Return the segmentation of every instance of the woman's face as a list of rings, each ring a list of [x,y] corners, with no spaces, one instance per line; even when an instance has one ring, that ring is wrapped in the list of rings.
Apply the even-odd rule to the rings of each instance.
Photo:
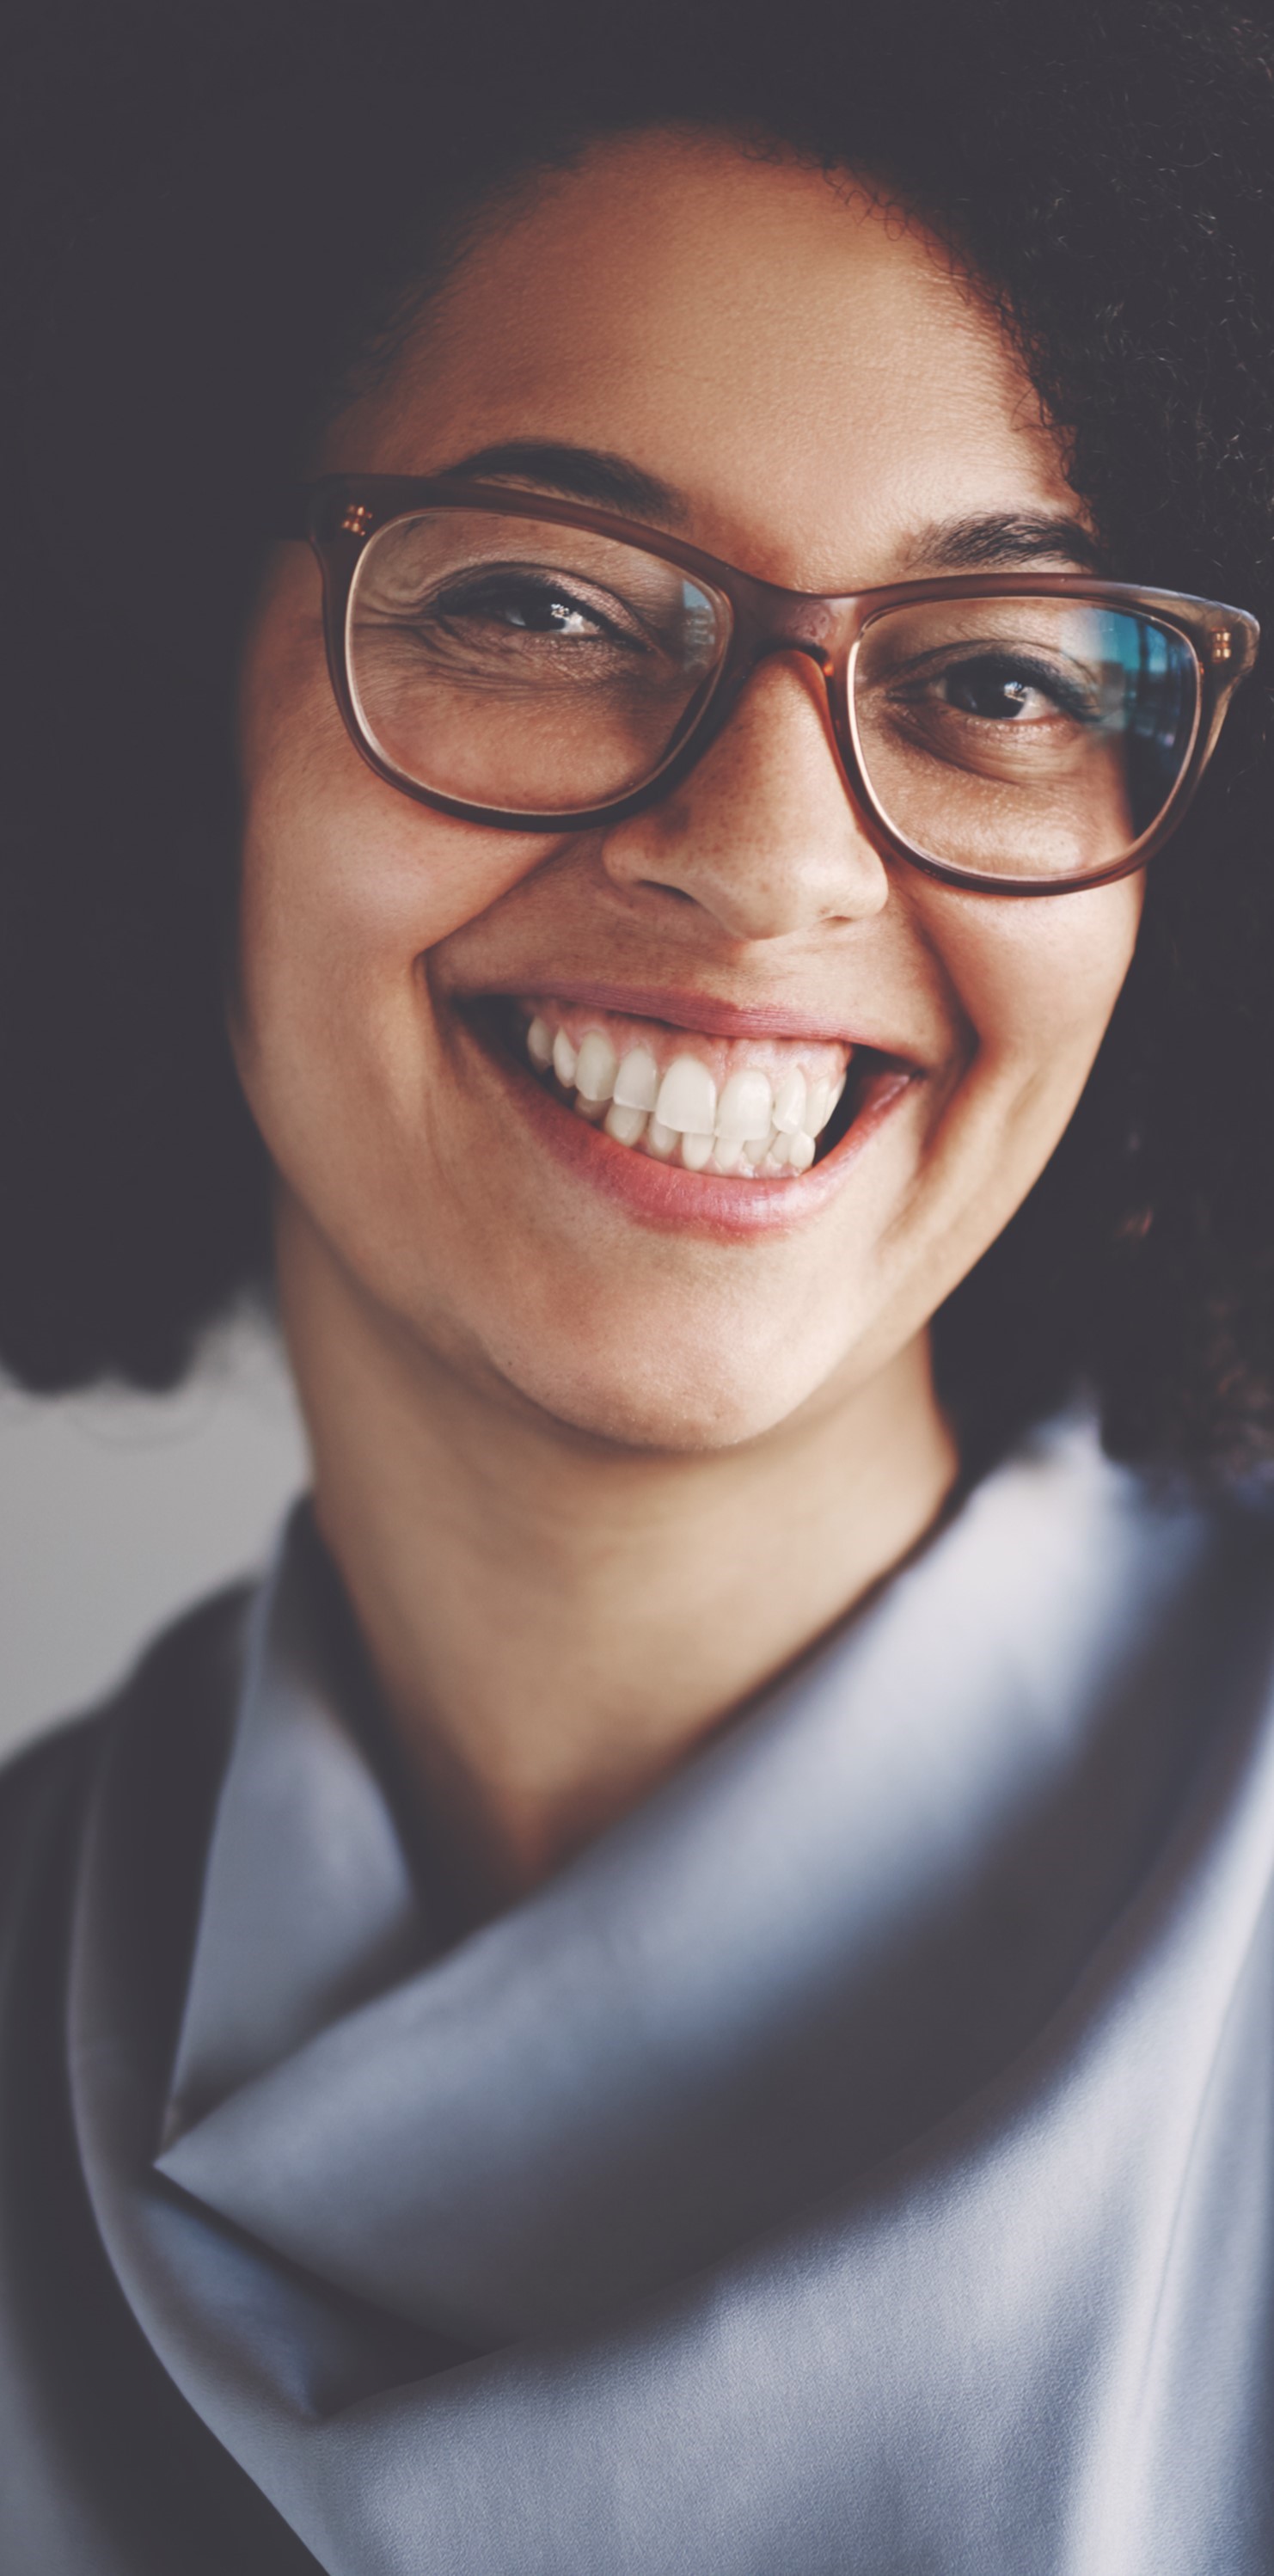
[[[845,796],[813,667],[795,654],[765,662],[699,768],[651,810],[608,827],[525,836],[442,817],[377,780],[346,737],[324,667],[319,574],[308,548],[278,549],[245,658],[242,753],[246,795],[238,1061],[279,1176],[289,1261],[318,1263],[395,1342],[601,1438],[667,1450],[729,1445],[853,1392],[910,1342],[1007,1221],[1043,1167],[1075,1106],[1126,971],[1138,926],[1140,879],[1041,902],[955,891],[876,855]],[[600,148],[493,222],[384,380],[341,419],[321,469],[436,474],[515,441],[584,455],[485,463],[482,477],[599,500],[597,454],[663,494],[627,511],[791,589],[859,589],[950,569],[1066,568],[1076,504],[1033,396],[997,325],[926,237],[840,183],[707,137],[653,133]],[[805,1146],[706,1151],[701,1103],[735,1075],[767,1077],[776,1113],[847,1074],[851,1124],[834,1117],[810,1169]],[[579,1115],[569,1077],[586,1038],[583,1071],[630,1063],[628,1121]],[[686,1102],[688,1148],[670,1116],[638,1129],[652,1063],[665,1110]],[[554,1037],[565,1085],[541,1061]]]

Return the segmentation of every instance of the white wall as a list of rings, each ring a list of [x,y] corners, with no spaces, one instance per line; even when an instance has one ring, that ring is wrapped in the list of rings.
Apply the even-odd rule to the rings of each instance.
[[[111,1392],[39,1401],[0,1384],[0,1754],[46,1722],[90,1703],[128,1667],[138,1648],[174,1611],[260,1559],[287,1501],[305,1481],[303,1444],[294,1400],[274,1344],[262,1328],[239,1326],[211,1349],[195,1379],[172,1398],[154,1399]]]

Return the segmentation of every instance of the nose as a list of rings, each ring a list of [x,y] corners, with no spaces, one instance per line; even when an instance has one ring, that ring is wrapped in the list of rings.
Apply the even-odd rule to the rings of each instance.
[[[613,882],[635,896],[694,903],[734,941],[761,941],[809,931],[824,923],[862,920],[879,913],[888,899],[889,877],[846,792],[831,732],[823,676],[807,656],[793,653],[768,659],[754,672],[728,722],[689,777],[655,806],[612,827],[604,839],[602,861]]]

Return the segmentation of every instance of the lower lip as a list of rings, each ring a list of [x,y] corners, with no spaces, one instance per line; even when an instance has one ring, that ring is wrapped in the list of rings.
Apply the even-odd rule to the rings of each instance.
[[[648,1224],[680,1231],[691,1229],[714,1235],[745,1236],[794,1227],[812,1218],[836,1195],[859,1158],[915,1083],[915,1074],[887,1067],[872,1078],[866,1097],[847,1133],[827,1157],[795,1180],[748,1179],[691,1172],[621,1144],[557,1100],[531,1072],[484,1040],[465,1016],[463,1026],[491,1069],[495,1069],[553,1158]]]

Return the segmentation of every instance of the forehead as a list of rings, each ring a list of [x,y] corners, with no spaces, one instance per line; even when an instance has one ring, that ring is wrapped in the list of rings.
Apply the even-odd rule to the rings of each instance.
[[[322,462],[331,468],[434,473],[485,447],[521,439],[619,453],[686,498],[685,534],[771,578],[810,588],[893,578],[910,534],[942,518],[1075,507],[1056,446],[1002,327],[942,246],[917,223],[846,178],[699,133],[652,132],[593,147],[572,169],[544,176],[486,222],[441,295],[410,335],[389,375],[335,427]]]

